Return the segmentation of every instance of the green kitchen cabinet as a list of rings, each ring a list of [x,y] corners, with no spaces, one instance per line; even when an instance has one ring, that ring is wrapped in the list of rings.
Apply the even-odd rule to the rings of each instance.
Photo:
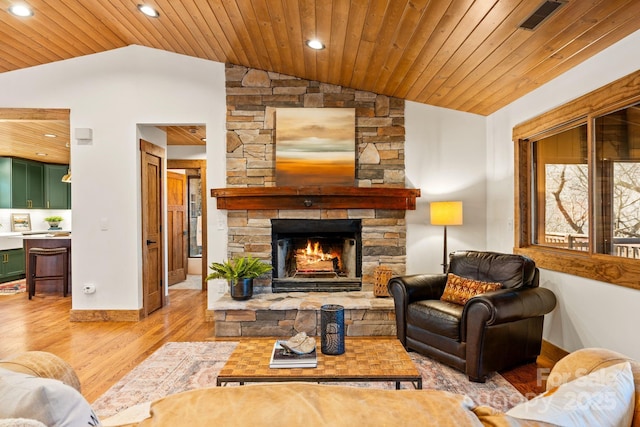
[[[44,197],[44,166],[42,163],[21,159],[13,158],[11,168],[11,188],[12,198],[11,208],[45,208]]]
[[[53,209],[71,209],[71,195],[70,184],[61,181],[62,177],[68,172],[68,165],[49,164],[23,159],[7,157],[0,157],[0,208],[27,209],[33,208],[38,209],[44,208]]]
[[[64,165],[44,164],[44,171],[45,203],[45,208],[50,209],[71,209],[71,196],[70,183],[61,182],[62,177],[68,172],[68,165]]]
[[[25,277],[25,254],[24,249],[21,248],[17,249],[13,249],[0,251],[0,283],[19,279]]]
[[[12,159],[5,157],[0,157],[0,208],[11,208],[11,173]]]

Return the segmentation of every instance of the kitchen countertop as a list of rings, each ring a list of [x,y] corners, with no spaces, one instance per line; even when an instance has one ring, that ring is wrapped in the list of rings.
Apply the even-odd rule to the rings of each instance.
[[[70,239],[71,237],[71,233],[59,231],[55,231],[57,232],[51,233],[33,234],[29,235],[19,236],[23,239]],[[58,236],[57,233],[62,233]],[[69,234],[64,234],[67,233]]]
[[[23,247],[23,239],[70,239],[71,235],[69,230],[55,230],[50,231],[44,230],[42,231],[37,231],[27,232],[30,234],[23,234],[20,232],[4,232],[0,233],[0,250],[18,249]],[[53,233],[70,233],[65,236],[54,236]]]

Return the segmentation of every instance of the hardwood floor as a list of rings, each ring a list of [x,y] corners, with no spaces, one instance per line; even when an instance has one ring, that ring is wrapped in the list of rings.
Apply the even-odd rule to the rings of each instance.
[[[169,290],[169,304],[140,322],[69,322],[71,298],[53,295],[36,295],[30,302],[24,293],[11,296],[0,296],[0,323],[2,330],[0,337],[0,359],[7,358],[28,350],[48,351],[58,355],[70,363],[76,371],[81,381],[83,394],[88,401],[92,402],[164,343],[172,341],[213,341],[213,322],[205,322],[207,294],[198,290]],[[502,373],[519,391],[529,397],[542,391],[544,386],[538,383],[538,368],[545,369],[542,364],[530,364]]]
[[[71,297],[37,295],[30,302],[24,293],[11,296],[0,296],[0,323],[2,330],[0,341],[0,358],[6,358],[27,350],[38,350],[52,352],[69,362],[76,371],[81,381],[83,395],[91,403],[116,382],[163,344],[170,341],[200,341],[211,340],[213,335],[213,323],[205,322],[206,293],[196,290],[169,290],[169,304],[139,322],[70,322]]]

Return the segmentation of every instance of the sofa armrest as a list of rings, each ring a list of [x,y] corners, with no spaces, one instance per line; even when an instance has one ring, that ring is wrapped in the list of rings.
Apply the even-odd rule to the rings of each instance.
[[[536,287],[536,288],[503,289],[486,293],[472,298],[465,305],[462,318],[463,326],[469,321],[481,321],[488,325],[494,325],[516,321],[528,318],[543,316],[553,310],[556,304],[556,298],[552,291],[545,288]]]
[[[80,382],[78,377],[74,370],[66,361],[54,354],[48,352],[38,351],[27,351],[13,358],[0,361],[0,368],[31,375],[42,378],[47,378],[59,380],[65,384],[74,388],[79,392],[81,391]]]
[[[635,388],[635,407],[632,425],[634,427],[640,426],[640,363],[629,357],[617,352],[608,349],[600,348],[584,348],[571,353],[563,358],[554,365],[547,379],[546,385],[546,389],[550,390],[563,384],[589,374],[600,369],[628,361],[630,362],[633,375]]]

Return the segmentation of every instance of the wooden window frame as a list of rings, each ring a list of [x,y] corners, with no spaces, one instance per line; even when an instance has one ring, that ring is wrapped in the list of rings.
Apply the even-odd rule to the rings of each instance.
[[[633,73],[561,106],[515,126],[513,130],[513,140],[515,145],[514,174],[515,185],[514,214],[514,252],[531,257],[540,268],[564,273],[635,289],[640,289],[640,260],[625,258],[593,252],[593,241],[588,252],[577,251],[536,245],[533,243],[532,226],[532,160],[532,141],[542,135],[571,124],[586,120],[588,128],[587,135],[589,141],[593,141],[592,130],[594,117],[640,102],[640,70]],[[589,220],[591,241],[593,240],[595,224],[592,213]],[[590,182],[593,173],[591,153],[589,153],[589,166]],[[593,194],[589,195],[590,212],[593,213]]]

